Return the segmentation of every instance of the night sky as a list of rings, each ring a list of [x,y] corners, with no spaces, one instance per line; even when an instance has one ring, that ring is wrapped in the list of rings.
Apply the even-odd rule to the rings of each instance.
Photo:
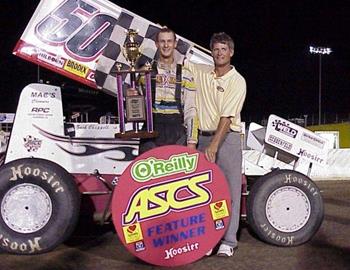
[[[164,1],[152,0],[148,1],[114,0],[113,2],[155,23],[166,25],[182,36],[198,44],[207,48],[212,33],[224,31],[233,37],[235,44],[235,53],[232,63],[247,80],[247,97],[243,112],[243,119],[247,121],[256,118],[260,119],[272,113],[285,117],[299,117],[304,114],[318,114],[318,103],[319,57],[309,53],[309,45],[331,47],[334,53],[322,57],[322,111],[332,113],[350,113],[350,3],[346,1],[256,1],[210,0]],[[12,55],[12,51],[30,19],[39,1],[30,0],[2,1],[0,10],[1,60],[0,68],[1,72],[0,88],[1,92],[0,112],[14,112],[21,89],[27,84],[37,81],[37,66]],[[63,76],[41,69],[41,78],[57,83],[74,83]]]

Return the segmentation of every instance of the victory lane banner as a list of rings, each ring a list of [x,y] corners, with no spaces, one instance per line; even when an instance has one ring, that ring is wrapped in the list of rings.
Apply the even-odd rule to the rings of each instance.
[[[113,222],[120,240],[133,255],[151,264],[162,266],[177,266],[194,262],[202,257],[219,242],[227,229],[231,210],[229,187],[223,174],[216,164],[206,160],[204,154],[183,146],[172,145],[155,148],[141,155],[131,163],[121,176],[115,189],[112,201],[112,212]]]

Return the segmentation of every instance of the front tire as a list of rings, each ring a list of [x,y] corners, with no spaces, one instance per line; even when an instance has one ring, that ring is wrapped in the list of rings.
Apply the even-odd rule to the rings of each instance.
[[[298,172],[289,170],[276,170],[258,179],[251,189],[248,199],[248,222],[251,228],[261,240],[274,245],[281,246],[296,246],[307,242],[318,230],[323,220],[324,212],[323,201],[319,189],[310,178]]]
[[[74,229],[78,219],[80,206],[80,194],[72,176],[68,172],[58,165],[50,161],[33,158],[26,158],[13,161],[4,165],[0,169],[0,203],[1,207],[0,220],[0,248],[7,252],[17,254],[39,254],[52,250],[60,244],[70,236]]]

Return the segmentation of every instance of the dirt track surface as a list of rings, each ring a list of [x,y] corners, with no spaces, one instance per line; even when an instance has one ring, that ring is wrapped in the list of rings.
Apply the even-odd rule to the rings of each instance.
[[[214,270],[227,269],[253,270],[258,269],[278,270],[301,269],[313,270],[332,269],[341,270],[350,268],[350,181],[324,181],[317,183],[322,192],[325,205],[325,219],[320,229],[310,242],[300,246],[291,248],[275,247],[262,242],[253,236],[249,231],[248,227],[243,224],[241,227],[239,247],[233,258],[221,258],[214,256],[204,258],[192,264],[172,269],[197,270],[216,269]],[[14,269],[12,270],[28,269],[32,270],[75,269],[84,270],[101,269],[162,269],[164,268],[149,265],[139,260],[129,253],[121,244],[112,226],[107,225],[100,227],[87,226],[81,223],[72,237],[65,243],[50,253],[33,256],[19,256],[0,253],[1,270]]]

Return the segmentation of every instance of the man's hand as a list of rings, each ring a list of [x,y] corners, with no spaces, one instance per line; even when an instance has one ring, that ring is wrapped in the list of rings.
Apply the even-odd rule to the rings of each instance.
[[[211,143],[205,150],[205,155],[208,161],[213,162],[213,164],[216,160],[216,156],[218,149],[218,147]]]
[[[210,144],[206,149],[205,151],[205,155],[208,161],[213,162],[217,161],[216,160],[217,150],[218,152],[219,147],[226,136],[230,128],[230,125],[231,121],[229,117],[221,117],[218,126]]]
[[[196,150],[196,144],[194,143],[187,143],[187,148],[188,146],[191,150],[192,149]]]

